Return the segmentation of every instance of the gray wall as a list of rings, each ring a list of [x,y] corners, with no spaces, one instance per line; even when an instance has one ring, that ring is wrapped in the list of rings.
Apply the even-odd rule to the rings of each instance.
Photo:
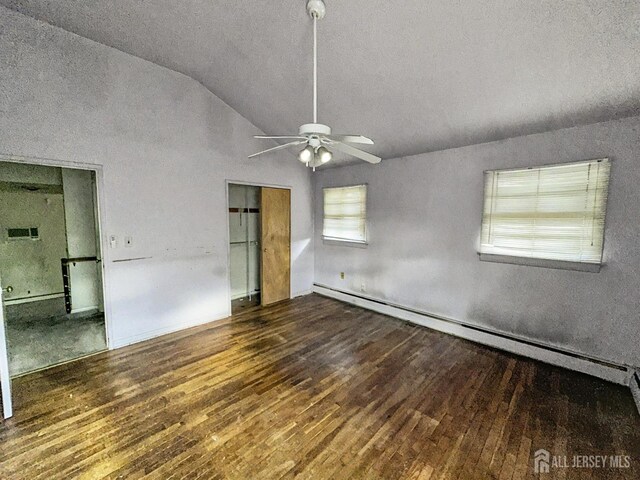
[[[259,130],[197,82],[188,77],[0,7],[0,154],[54,159],[85,164],[98,164],[104,169],[102,237],[118,236],[118,246],[104,251],[107,274],[107,310],[113,347],[226,316],[229,312],[228,243],[225,179],[292,186],[292,294],[301,293],[311,289],[313,270],[311,187],[309,172],[292,156],[285,153],[250,161],[245,156],[269,145],[251,138]],[[132,247],[123,247],[124,235],[133,237]]]
[[[0,275],[3,287],[12,286],[13,292],[3,294],[4,300],[32,298],[55,294],[62,295],[63,287],[60,259],[66,256],[65,215],[62,193],[33,192],[5,189],[5,185],[17,185],[15,184],[5,184],[0,187]],[[20,228],[37,227],[39,231],[39,240],[7,240],[6,228]]]
[[[337,289],[359,293],[364,282],[367,295],[407,306],[619,363],[640,366],[640,250],[639,246],[640,232],[640,116],[627,119],[515,138],[497,142],[384,161],[377,167],[365,164],[324,170],[315,174],[315,282]],[[481,220],[484,170],[591,159],[608,156],[612,161],[612,174],[605,233],[604,266],[599,273],[592,273],[482,262],[477,257]],[[322,242],[322,187],[368,183],[369,246],[365,249]],[[340,280],[340,271],[345,272],[345,280]]]
[[[75,169],[62,169],[67,248],[68,258],[91,257],[100,256],[96,240],[96,223],[94,201],[94,175],[91,171]],[[94,310],[103,311],[102,285],[100,275],[101,265],[94,262],[78,262],[69,264],[69,274],[70,280],[72,313],[84,312]]]

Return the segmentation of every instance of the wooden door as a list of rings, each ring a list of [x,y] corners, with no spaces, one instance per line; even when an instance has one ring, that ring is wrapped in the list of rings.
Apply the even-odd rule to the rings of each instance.
[[[284,189],[262,187],[261,192],[261,244],[262,248],[261,261],[261,305],[267,305],[290,298],[290,219],[291,215],[290,190]]]

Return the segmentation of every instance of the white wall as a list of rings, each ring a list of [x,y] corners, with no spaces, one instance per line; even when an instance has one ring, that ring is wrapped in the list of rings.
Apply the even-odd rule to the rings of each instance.
[[[292,289],[294,294],[308,291],[312,287],[313,263],[311,189],[309,172],[290,155],[284,153],[249,161],[245,156],[268,146],[250,137],[260,131],[198,83],[185,76],[0,7],[0,154],[47,158],[102,166],[104,179],[102,236],[117,235],[118,247],[104,251],[107,274],[107,310],[112,347],[226,316],[229,312],[228,242],[225,180],[232,180],[292,186]],[[123,247],[124,235],[133,237],[133,247]]]
[[[68,258],[93,257],[99,255],[96,243],[96,224],[95,217],[93,172],[87,170],[71,169],[64,168],[62,172]],[[100,280],[101,266],[95,262],[76,262],[69,264],[69,271],[71,295],[72,313],[102,310],[102,284]]]
[[[527,136],[496,142],[384,161],[375,167],[367,164],[323,170],[314,175],[316,212],[315,231],[315,282],[334,288],[359,293],[364,282],[367,295],[405,306],[578,352],[589,356],[627,365],[639,366],[640,310],[640,223],[637,216],[640,211],[640,116],[621,120]],[[481,262],[477,256],[482,212],[484,170],[583,160],[608,157],[613,161],[606,225],[603,269],[595,273]],[[369,246],[365,248],[340,246],[322,242],[322,187],[368,183]],[[344,281],[338,276],[341,271],[346,272]]]

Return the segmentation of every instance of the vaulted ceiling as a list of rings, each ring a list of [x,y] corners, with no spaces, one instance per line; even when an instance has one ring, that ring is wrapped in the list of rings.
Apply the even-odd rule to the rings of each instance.
[[[640,3],[636,0],[496,0],[406,0],[399,2],[380,0],[327,0],[327,16],[319,25],[319,120],[341,133],[362,133],[375,139],[376,145],[368,150],[387,158],[494,140],[536,132],[640,114]],[[0,0],[1,4],[83,36],[191,76],[268,134],[296,132],[299,125],[312,120],[312,31],[303,0],[58,0]]]

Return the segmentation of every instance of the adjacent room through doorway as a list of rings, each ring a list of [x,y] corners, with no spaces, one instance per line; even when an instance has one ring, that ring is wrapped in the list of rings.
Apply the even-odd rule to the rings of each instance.
[[[229,184],[228,192],[229,196],[230,274],[232,310],[235,313],[242,309],[260,304],[260,187],[248,185]]]
[[[101,351],[107,349],[102,289],[101,260],[97,222],[95,176],[93,171],[4,162],[0,163],[0,279],[5,290],[4,302],[10,373],[17,376]]]

